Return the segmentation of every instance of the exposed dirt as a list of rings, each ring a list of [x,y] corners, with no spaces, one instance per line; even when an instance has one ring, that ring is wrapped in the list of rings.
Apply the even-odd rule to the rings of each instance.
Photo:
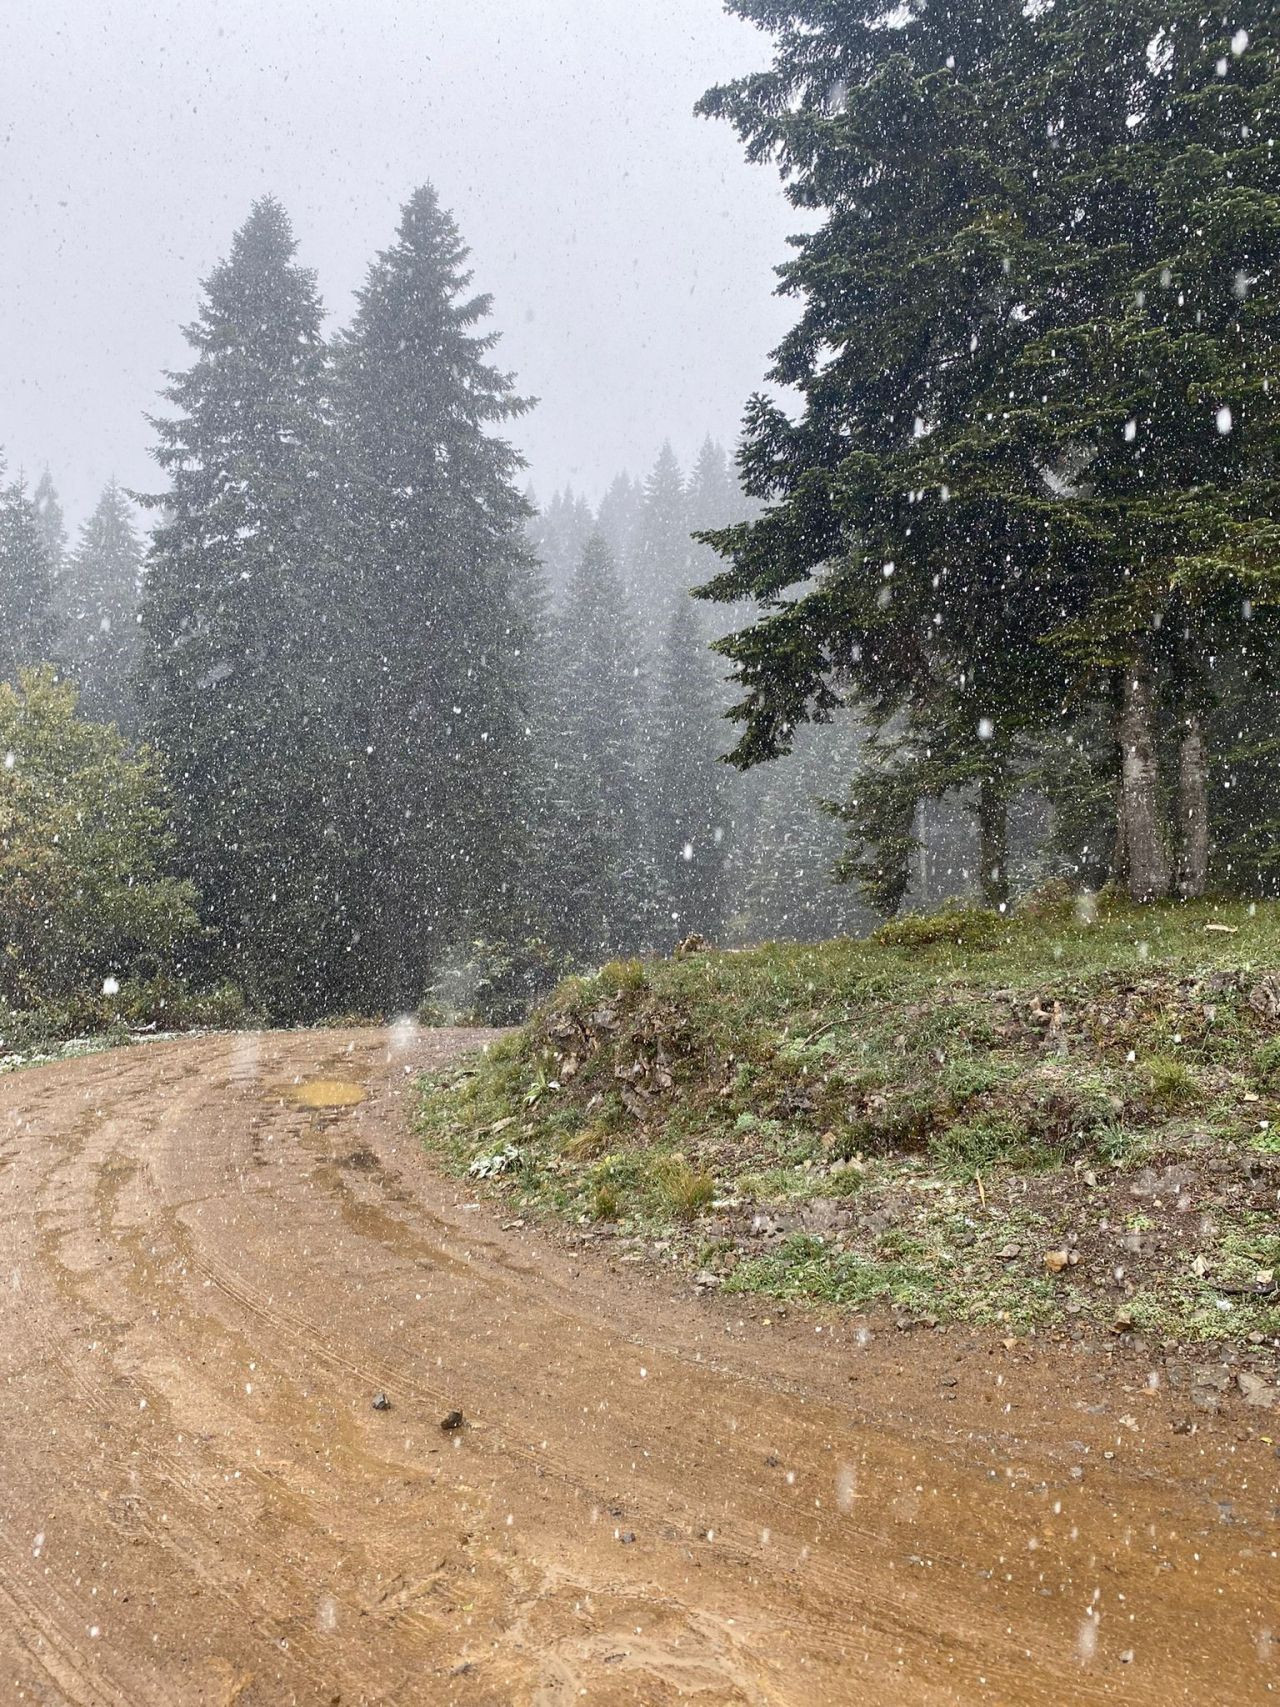
[[[413,1071],[480,1039],[477,1033],[225,1035],[139,1048],[13,1075],[0,1093],[0,1701],[143,1707],[301,1703],[897,1703],[1258,1702],[1280,1692],[1280,1568],[1274,1551],[1280,1417],[1233,1400],[1221,1416],[1195,1410],[1143,1361],[1110,1358],[1094,1344],[1032,1351],[966,1332],[912,1335],[672,1293],[670,1284],[502,1227],[427,1167],[406,1127]]]

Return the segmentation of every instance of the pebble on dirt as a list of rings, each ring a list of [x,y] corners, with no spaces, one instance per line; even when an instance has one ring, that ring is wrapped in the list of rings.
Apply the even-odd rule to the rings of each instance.
[[[463,1413],[459,1410],[453,1409],[441,1420],[440,1427],[444,1432],[455,1432],[463,1428],[465,1421]]]
[[[387,1411],[391,1409],[391,1402],[385,1392],[380,1391],[374,1397],[372,1401],[372,1408],[377,1411]]]

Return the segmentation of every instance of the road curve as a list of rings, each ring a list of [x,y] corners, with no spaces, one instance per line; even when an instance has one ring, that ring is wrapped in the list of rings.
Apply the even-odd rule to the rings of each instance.
[[[1246,1703],[1280,1696],[1280,1585],[1275,1548],[1276,1461],[1265,1417],[1241,1409],[1195,1422],[1153,1371],[1067,1350],[1011,1351],[968,1334],[901,1336],[674,1292],[672,1284],[509,1227],[428,1168],[407,1130],[414,1071],[483,1041],[480,1033],[326,1031],[210,1037],[127,1049],[0,1080],[0,1704],[142,1707],[407,1704],[907,1703]],[[440,1429],[456,1407],[467,1426]]]

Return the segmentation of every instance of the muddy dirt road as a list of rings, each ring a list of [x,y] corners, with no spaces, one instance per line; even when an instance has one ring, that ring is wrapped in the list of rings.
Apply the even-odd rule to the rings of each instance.
[[[500,1224],[424,1163],[406,1129],[413,1070],[477,1040],[477,1034],[330,1032],[195,1039],[103,1055],[0,1080],[0,1702],[146,1707],[391,1703],[1082,1703],[1237,1704],[1280,1696],[1280,1571],[1275,1553],[1279,1420],[1238,1406],[1206,1419],[1135,1365],[1105,1369],[1103,1355],[1013,1351],[967,1333],[902,1335],[789,1317],[747,1301],[700,1302],[662,1281]],[[440,1429],[455,1407],[467,1426]]]

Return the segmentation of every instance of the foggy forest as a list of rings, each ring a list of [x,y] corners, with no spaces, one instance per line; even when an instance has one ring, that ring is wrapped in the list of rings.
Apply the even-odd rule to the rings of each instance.
[[[0,26],[8,251],[0,275],[0,1313],[0,1705],[330,1702],[1261,1702],[1280,1685],[1274,1523],[1280,1320],[1280,23],[1271,0],[665,0],[637,19],[617,0],[220,4],[17,0]]]

